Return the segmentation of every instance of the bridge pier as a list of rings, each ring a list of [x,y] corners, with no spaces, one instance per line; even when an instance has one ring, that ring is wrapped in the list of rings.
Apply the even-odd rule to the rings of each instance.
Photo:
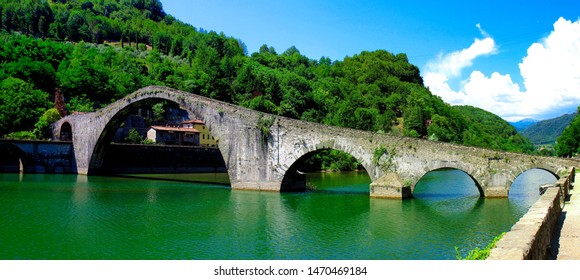
[[[235,181],[230,178],[230,183],[232,191],[233,190],[247,190],[264,191],[268,191],[277,192],[281,191],[280,186],[280,182],[269,181],[269,182],[262,181],[258,182],[250,181]]]
[[[412,193],[410,184],[405,184],[405,181],[402,180],[399,175],[393,172],[389,172],[384,175],[380,178],[371,183],[370,188],[370,196],[378,198],[388,198],[399,199],[408,198],[412,197]]]
[[[515,178],[510,178],[509,174],[501,173],[493,173],[488,176],[488,179],[483,182],[483,196],[489,198],[504,198],[508,197],[509,187],[510,189],[511,185]]]

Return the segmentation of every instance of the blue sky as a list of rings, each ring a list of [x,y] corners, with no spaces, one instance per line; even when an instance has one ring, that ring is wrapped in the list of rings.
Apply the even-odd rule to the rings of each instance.
[[[325,56],[338,61],[361,52],[383,49],[393,53],[406,53],[410,61],[420,68],[426,86],[450,104],[467,104],[483,108],[511,121],[529,117],[539,119],[549,118],[575,111],[580,104],[580,0],[526,1],[514,0],[458,1],[394,1],[316,0],[268,1],[262,0],[228,1],[223,0],[201,1],[161,0],[166,12],[195,27],[220,32],[243,41],[251,54],[264,44],[272,46],[280,53],[294,45],[304,55],[315,60]]]

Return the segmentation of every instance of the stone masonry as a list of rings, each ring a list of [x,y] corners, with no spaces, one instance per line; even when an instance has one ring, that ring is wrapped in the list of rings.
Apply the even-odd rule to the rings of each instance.
[[[53,133],[57,139],[63,124],[68,123],[72,129],[72,136],[79,174],[96,174],[102,169],[104,152],[115,131],[132,108],[146,102],[165,100],[177,103],[193,117],[203,120],[219,143],[219,149],[224,159],[233,189],[280,191],[303,189],[305,185],[297,169],[299,163],[312,154],[325,149],[336,149],[350,154],[360,161],[372,180],[370,188],[371,196],[394,198],[411,197],[416,183],[429,171],[445,168],[454,168],[462,170],[474,179],[482,197],[506,197],[512,183],[518,175],[529,169],[540,168],[557,175],[570,166],[578,166],[577,160],[535,156],[451,144],[330,126],[270,115],[185,92],[163,87],[151,86],[137,91],[97,112],[67,116],[53,125]]]

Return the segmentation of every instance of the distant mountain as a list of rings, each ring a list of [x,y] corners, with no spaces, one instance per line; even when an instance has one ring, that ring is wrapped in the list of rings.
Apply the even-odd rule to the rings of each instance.
[[[569,125],[576,115],[576,113],[571,114],[566,114],[556,118],[540,121],[528,127],[522,131],[520,133],[529,139],[533,144],[537,145],[550,144],[554,144],[556,140],[561,134],[565,128]]]
[[[511,125],[515,127],[518,132],[520,132],[524,130],[530,126],[538,122],[537,120],[536,120],[528,118],[515,122],[509,122]]]

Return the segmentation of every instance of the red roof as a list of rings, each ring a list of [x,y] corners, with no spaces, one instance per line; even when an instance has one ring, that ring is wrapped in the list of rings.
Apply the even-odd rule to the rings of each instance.
[[[199,133],[199,131],[193,128],[174,127],[168,126],[151,126],[152,129],[160,131],[169,131],[184,132],[195,133]]]
[[[194,120],[183,121],[181,124],[188,124],[192,123],[199,124],[204,124],[205,126],[205,122],[201,120],[196,120],[198,119]]]

